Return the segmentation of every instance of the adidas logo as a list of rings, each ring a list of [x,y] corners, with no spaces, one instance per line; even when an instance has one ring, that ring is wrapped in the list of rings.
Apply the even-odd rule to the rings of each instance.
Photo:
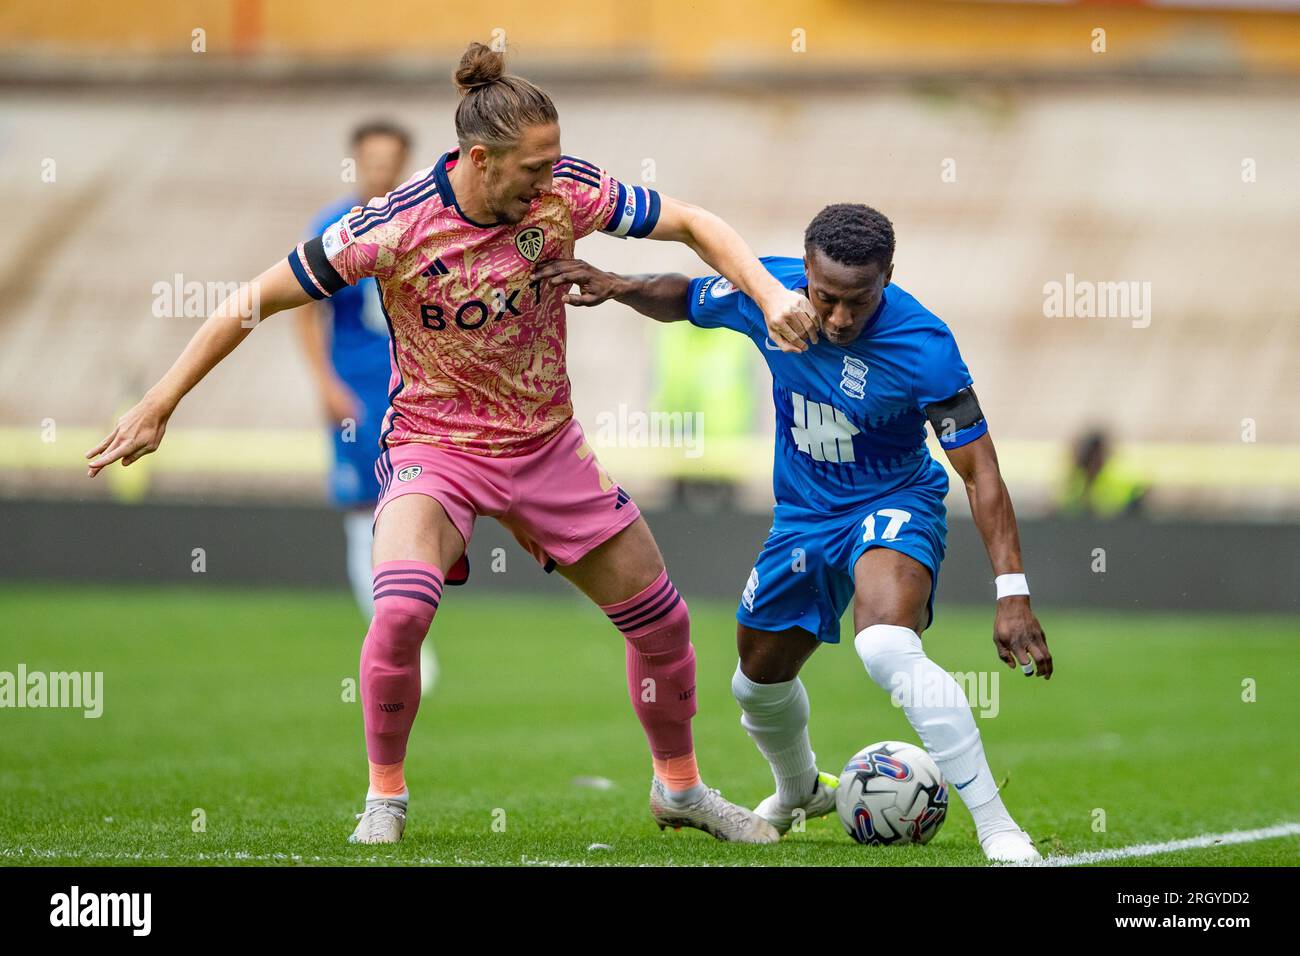
[[[421,272],[429,278],[434,278],[448,274],[449,270],[447,266],[442,262],[440,258],[435,258],[431,264]]]

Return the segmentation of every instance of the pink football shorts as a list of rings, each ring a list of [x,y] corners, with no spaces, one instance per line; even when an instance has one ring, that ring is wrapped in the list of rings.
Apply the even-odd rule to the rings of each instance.
[[[635,521],[640,513],[634,501],[602,468],[576,419],[572,419],[546,444],[530,454],[511,457],[494,457],[472,454],[421,442],[405,442],[384,450],[375,465],[381,493],[375,509],[375,520],[390,501],[407,494],[424,494],[439,501],[468,546],[477,516],[496,517],[549,572],[556,565],[570,565]],[[453,569],[445,569],[448,583],[463,583],[469,572],[464,557]]]

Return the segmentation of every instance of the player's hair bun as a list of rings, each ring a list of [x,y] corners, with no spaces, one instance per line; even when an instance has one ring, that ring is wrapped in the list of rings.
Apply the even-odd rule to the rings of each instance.
[[[483,43],[471,42],[467,48],[453,74],[453,81],[462,96],[479,89],[490,86],[501,79],[504,74],[505,62],[504,54],[493,50]]]
[[[493,150],[508,149],[518,141],[524,129],[534,125],[558,122],[558,115],[548,95],[524,78],[504,73],[504,54],[493,50],[485,44],[475,42],[468,45],[452,78],[461,94],[455,115],[455,125],[459,147],[467,152],[476,143]]]

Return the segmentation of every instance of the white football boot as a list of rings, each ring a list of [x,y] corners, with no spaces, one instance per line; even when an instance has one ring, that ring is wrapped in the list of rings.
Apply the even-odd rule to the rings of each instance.
[[[354,831],[348,838],[348,843],[373,844],[398,843],[402,838],[406,820],[407,802],[398,800],[382,799],[367,800],[365,812],[355,814],[358,822]]]
[[[717,789],[707,789],[700,799],[684,806],[675,806],[668,801],[665,788],[659,778],[653,778],[650,794],[650,809],[652,817],[662,830],[670,826],[677,830],[684,826],[701,830],[722,841],[749,843],[777,843],[781,836],[768,822],[750,811],[726,800]]]
[[[836,791],[839,785],[839,779],[831,773],[819,772],[815,780],[812,793],[801,807],[787,807],[780,803],[775,793],[764,800],[755,808],[754,813],[767,821],[783,836],[791,829],[796,818],[801,814],[805,820],[823,816],[836,809]]]
[[[995,832],[980,843],[987,858],[992,862],[1013,863],[1034,863],[1042,860],[1041,854],[1036,849],[1030,836],[1022,830]]]

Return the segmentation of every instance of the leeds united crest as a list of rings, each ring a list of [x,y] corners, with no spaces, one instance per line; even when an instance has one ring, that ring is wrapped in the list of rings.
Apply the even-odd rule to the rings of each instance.
[[[529,227],[518,233],[515,238],[516,247],[522,256],[531,263],[537,260],[542,251],[544,243],[544,235],[542,229],[535,227]]]

